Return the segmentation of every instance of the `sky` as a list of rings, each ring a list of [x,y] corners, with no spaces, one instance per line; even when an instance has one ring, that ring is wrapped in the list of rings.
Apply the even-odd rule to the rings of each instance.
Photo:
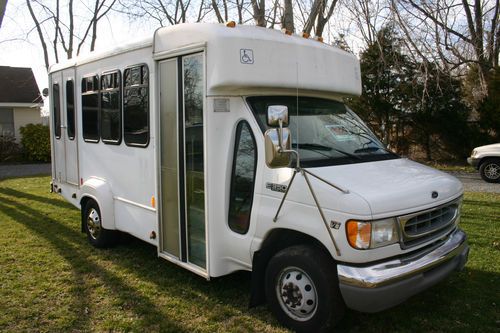
[[[34,29],[34,24],[30,16],[24,0],[8,0],[6,11],[0,30],[0,65],[4,66],[27,67],[31,67],[34,73],[39,87],[41,91],[48,86],[48,79],[43,58],[43,53],[36,29]],[[107,48],[111,45],[118,44],[125,41],[129,42],[134,39],[138,39],[144,36],[152,35],[156,27],[146,22],[129,22],[124,15],[112,14],[109,20],[104,19],[99,22],[96,50]],[[86,52],[81,52],[82,55],[88,52],[88,46]]]

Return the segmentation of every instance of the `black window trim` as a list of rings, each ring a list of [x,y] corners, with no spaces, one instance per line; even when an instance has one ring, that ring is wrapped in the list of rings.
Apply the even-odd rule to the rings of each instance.
[[[61,112],[61,105],[60,101],[61,95],[61,89],[59,81],[54,81],[52,84],[52,96],[56,95],[55,94],[54,91],[54,87],[57,86],[58,88],[58,97],[57,102],[54,98],[53,104],[53,108],[52,108],[54,119],[53,118],[54,135],[55,139],[60,140],[62,135],[62,131],[61,127],[62,123]],[[58,112],[58,117],[56,117],[56,105],[59,105]],[[59,126],[57,129],[57,118],[59,121]],[[59,136],[57,134],[59,131]]]
[[[76,117],[76,91],[75,80],[72,78],[68,78],[65,83],[66,99],[66,120],[67,124],[66,128],[68,137],[68,139],[72,141],[76,138],[77,134]],[[73,136],[69,136],[68,112],[68,107],[67,94],[68,96],[67,90],[68,86],[67,85],[70,80],[73,84],[73,113],[74,131]]]
[[[235,233],[243,235],[247,234],[250,228],[251,215],[253,206],[253,202],[255,195],[255,181],[257,173],[258,157],[258,149],[257,144],[253,130],[250,124],[245,118],[237,122],[234,141],[233,154],[233,158],[231,171],[231,175],[229,199],[229,205],[227,215],[227,219],[229,228]],[[252,183],[253,183],[252,194],[249,211],[247,228],[244,232],[240,232],[233,229],[230,223],[229,216],[229,212],[231,211],[233,194],[233,187],[234,177],[236,166],[236,161],[242,129],[244,124],[246,124],[249,130],[255,150],[254,173]]]
[[[85,94],[82,90],[81,95],[82,96],[97,93],[98,100],[97,111],[97,124],[98,122],[97,131],[97,139],[95,140],[91,139],[87,139],[83,137],[83,98],[81,98],[81,102],[82,122],[82,137],[84,141],[85,142],[94,143],[96,144],[100,142],[100,100],[99,95],[100,97],[100,77],[97,73],[93,73],[91,74],[87,74],[83,76],[82,77],[82,82],[84,79],[91,78],[97,76],[97,90],[93,90],[90,92],[86,91]]]
[[[150,103],[151,99],[151,91],[150,78],[151,72],[147,63],[139,63],[132,65],[127,66],[123,69],[122,88],[122,95],[123,93],[122,102],[122,132],[123,140],[126,146],[132,147],[147,148],[150,142],[151,132],[151,122],[150,124],[151,107]],[[148,115],[147,119],[148,129],[148,134],[146,143],[142,144],[136,143],[128,143],[125,139],[125,133],[124,128],[125,120],[124,122],[125,114],[125,109],[124,105],[125,99],[125,70],[130,69],[140,66],[145,66],[148,72],[148,81],[147,85],[148,93]],[[135,87],[141,85],[132,85],[129,87]]]
[[[99,78],[99,136],[102,142],[106,144],[116,145],[120,145],[122,141],[123,133],[123,79],[122,74],[120,69],[113,69],[101,73],[101,75]],[[112,74],[117,72],[120,80],[118,87],[118,93],[120,97],[119,107],[120,121],[119,128],[120,126],[120,136],[118,140],[110,140],[102,138],[102,108],[101,97],[101,93],[109,90],[103,90],[101,81],[103,76],[108,74]]]

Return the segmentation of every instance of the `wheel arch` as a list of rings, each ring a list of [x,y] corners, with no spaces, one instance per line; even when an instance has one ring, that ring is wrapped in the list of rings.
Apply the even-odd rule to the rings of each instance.
[[[109,230],[116,230],[114,214],[113,194],[108,183],[102,179],[94,178],[89,178],[81,187],[81,192],[80,203],[82,215],[81,227],[84,231],[84,210],[87,203],[92,200],[98,205],[101,213],[102,225],[105,228]]]
[[[265,282],[265,272],[270,259],[278,252],[285,248],[296,245],[308,245],[323,252],[334,262],[334,259],[326,247],[317,239],[311,236],[295,230],[283,228],[278,228],[272,230],[265,238],[260,249],[254,253],[252,263],[251,294],[249,307],[253,307],[265,303],[265,292],[264,288]]]

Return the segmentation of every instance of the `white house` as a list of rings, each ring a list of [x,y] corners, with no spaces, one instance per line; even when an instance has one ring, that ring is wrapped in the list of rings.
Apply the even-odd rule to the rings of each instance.
[[[43,104],[38,86],[31,68],[24,68],[4,66],[0,66],[0,136],[14,136],[18,143],[21,137],[20,132],[20,128],[30,123],[36,124],[43,122],[39,111]]]

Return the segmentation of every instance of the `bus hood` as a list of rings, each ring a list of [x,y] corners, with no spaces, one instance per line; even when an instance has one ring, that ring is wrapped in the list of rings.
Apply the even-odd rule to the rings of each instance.
[[[336,185],[340,186],[364,198],[370,207],[374,219],[390,216],[394,216],[432,207],[441,204],[458,197],[463,193],[463,187],[461,182],[453,176],[407,159],[400,159],[388,160],[309,169],[313,173]]]

